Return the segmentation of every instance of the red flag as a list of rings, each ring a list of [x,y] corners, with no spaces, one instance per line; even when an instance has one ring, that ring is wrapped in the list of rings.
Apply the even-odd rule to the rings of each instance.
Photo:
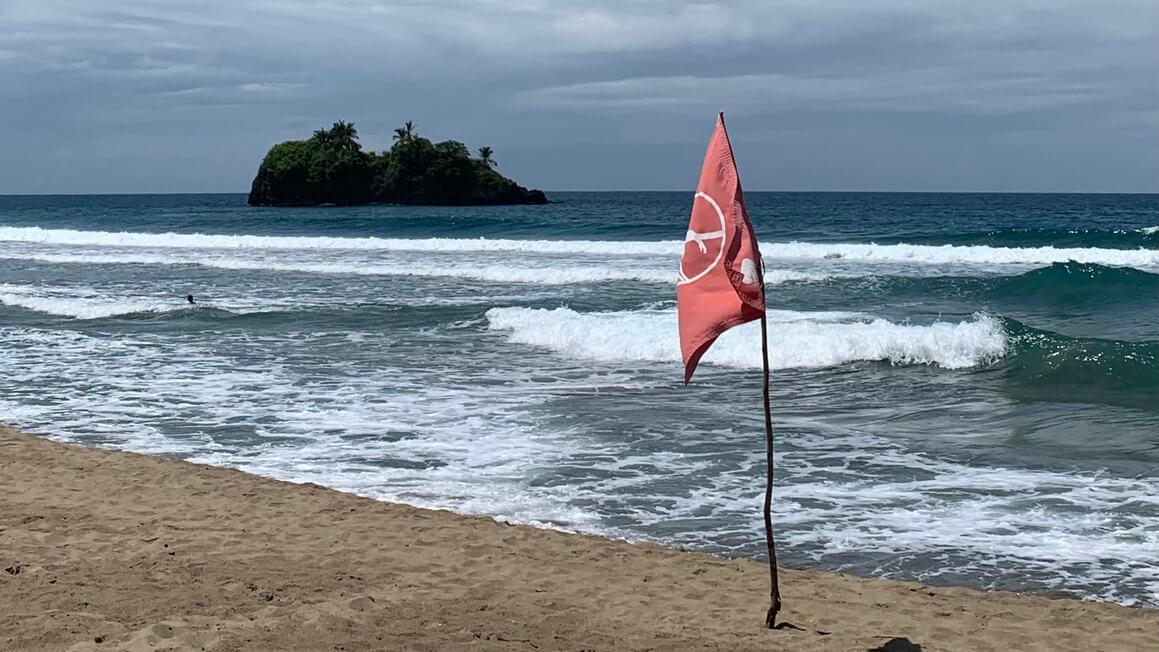
[[[677,286],[679,333],[687,383],[695,370],[700,359],[720,334],[730,328],[761,317],[765,310],[763,274],[756,238],[744,207],[742,189],[721,112],[707,150],[692,210],[689,228],[686,235]]]

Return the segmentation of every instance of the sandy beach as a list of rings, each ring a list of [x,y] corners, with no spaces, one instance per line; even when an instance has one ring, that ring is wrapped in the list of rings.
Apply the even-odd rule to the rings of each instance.
[[[290,484],[230,470],[146,456],[65,445],[0,427],[0,648],[7,650],[453,650],[1151,650],[1159,648],[1159,614],[1151,609],[872,579],[809,571],[782,570],[785,630],[769,631],[761,627],[767,598],[767,569],[759,563],[540,529],[375,501],[310,485]]]

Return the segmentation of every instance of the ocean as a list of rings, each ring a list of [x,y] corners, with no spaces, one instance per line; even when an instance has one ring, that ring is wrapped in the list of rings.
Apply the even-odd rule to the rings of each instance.
[[[243,195],[0,196],[0,421],[57,440],[184,459],[426,507],[737,556],[763,557],[764,442],[758,325],[748,324],[724,334],[685,387],[676,333],[675,278],[693,193],[559,193],[548,206],[248,208]],[[755,193],[745,195],[766,264],[776,456],[774,522],[781,564],[927,582],[1159,606],[1159,199],[1154,195]]]

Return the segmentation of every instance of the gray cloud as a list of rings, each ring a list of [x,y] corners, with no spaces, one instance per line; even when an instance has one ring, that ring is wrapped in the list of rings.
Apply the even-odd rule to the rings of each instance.
[[[395,125],[412,118],[426,135],[494,146],[505,173],[544,188],[687,188],[693,182],[716,109],[725,109],[747,187],[755,189],[1005,190],[1154,191],[1159,183],[1159,60],[1159,7],[1152,0],[939,2],[930,0],[689,2],[669,1],[429,0],[425,1],[151,0],[0,0],[0,192],[243,191],[268,145],[340,119],[355,120],[368,147],[384,148]]]

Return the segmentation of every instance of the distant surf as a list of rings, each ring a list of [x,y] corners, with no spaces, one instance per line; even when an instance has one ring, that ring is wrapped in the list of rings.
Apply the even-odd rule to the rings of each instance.
[[[522,252],[540,254],[622,256],[678,256],[684,243],[677,241],[642,242],[638,241],[542,240],[422,238],[415,239],[163,233],[84,231],[22,227],[0,227],[0,241],[34,244],[171,249],[225,249],[248,250],[283,249],[424,252]],[[1133,249],[1030,247],[998,247],[987,245],[951,245],[844,243],[761,242],[761,253],[767,259],[832,259],[929,264],[953,264],[1046,265],[1068,261],[1143,268],[1159,268],[1159,250]]]

